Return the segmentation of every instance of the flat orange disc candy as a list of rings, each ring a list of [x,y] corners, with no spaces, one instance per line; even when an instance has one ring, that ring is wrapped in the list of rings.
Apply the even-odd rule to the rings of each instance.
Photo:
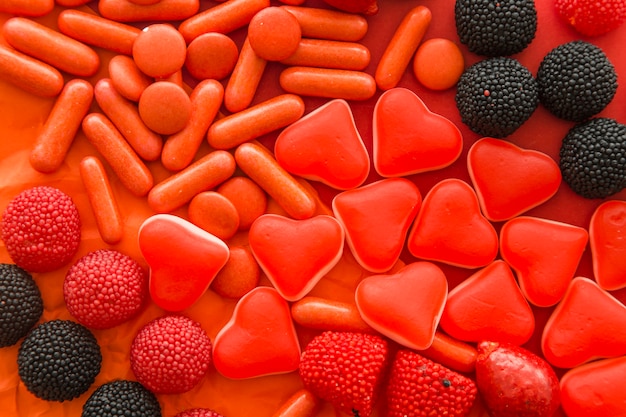
[[[138,108],[141,118],[146,125],[155,132],[161,134],[168,135],[176,133],[182,130],[187,124],[191,116],[192,107],[190,98],[183,88],[174,83],[166,81],[159,81],[152,84],[145,89],[141,95]]]
[[[152,77],[161,78],[171,75],[180,70],[184,66],[186,55],[186,45],[185,40],[178,30],[173,26],[169,24],[152,24],[143,29],[134,41],[132,53],[135,62],[142,72]]]
[[[287,58],[293,54],[297,49],[302,36],[300,26],[297,18],[282,7],[267,7],[256,13],[250,22],[248,28],[248,38],[252,48],[258,56],[269,61],[279,61]]]
[[[420,83],[431,90],[445,90],[454,86],[461,76],[465,68],[465,64],[463,55],[460,49],[453,41],[443,38],[432,38],[422,43],[418,48],[413,61],[413,72]]]
[[[198,80],[209,79],[221,80],[227,77],[233,70],[237,61],[239,54],[237,46],[233,40],[226,35],[215,32],[201,34],[188,45],[185,66],[191,75]]]

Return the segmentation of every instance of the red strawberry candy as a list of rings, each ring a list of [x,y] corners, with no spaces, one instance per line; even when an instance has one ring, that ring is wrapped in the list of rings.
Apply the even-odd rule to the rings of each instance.
[[[610,200],[598,206],[592,216],[589,228],[591,253],[595,280],[602,289],[609,291],[617,290],[626,287],[626,246],[626,202],[617,200]]]
[[[379,396],[385,373],[390,361],[387,341],[378,336],[364,333],[326,331],[312,339],[303,351],[299,368],[299,372],[305,388],[321,399],[330,402],[338,411],[347,413],[356,417],[368,417],[372,412],[373,407]]]
[[[137,262],[126,255],[114,250],[101,249],[89,253],[81,258],[72,265],[66,274],[63,287],[64,298],[68,311],[79,322],[87,327],[94,329],[106,329],[114,327],[132,318],[140,311],[148,297],[148,282],[147,275]]]
[[[597,417],[620,416],[626,415],[626,397],[624,393],[623,381],[626,374],[626,356],[600,360],[576,367],[566,372],[560,379],[562,406],[568,417]]]
[[[387,410],[386,417],[415,417],[438,416],[451,416],[462,417],[467,415],[476,397],[477,389],[474,383],[471,379],[453,371],[410,350],[403,349],[398,351],[392,364],[386,395],[387,403]]]
[[[460,340],[476,342],[487,339],[500,342],[507,342],[520,345],[528,341],[532,335],[535,328],[535,322],[533,312],[520,290],[510,268],[504,261],[497,260],[486,267],[478,271],[450,291],[441,319],[440,325],[447,334]]]
[[[523,348],[511,344],[483,341],[478,344],[478,354],[476,364],[476,384],[489,412],[491,417],[551,417],[559,407],[560,401],[559,381],[554,371],[547,362],[531,352]]]
[[[148,323],[139,330],[132,343],[130,353],[130,363],[132,371],[139,382],[155,394],[180,394],[188,391],[198,384],[207,372],[211,362],[211,342],[208,336],[199,323],[187,317],[180,315],[168,315],[156,319]]]
[[[519,284],[522,291],[529,302],[540,307],[552,306],[560,301],[575,274],[588,241],[588,233],[584,228],[568,224],[540,218],[525,216],[520,216],[507,221],[502,227],[500,233],[500,246],[502,258],[516,271]]]
[[[265,214],[258,218],[252,225],[249,231],[249,240],[250,248],[260,266],[279,293],[288,301],[296,301],[308,293],[317,283],[326,274],[337,264],[343,254],[344,238],[344,230],[335,218],[327,215],[320,215],[302,220],[297,220],[274,214]]]
[[[431,112],[417,95],[409,89],[401,88],[392,88],[381,95],[374,108],[373,125],[373,159],[376,170],[382,177],[394,177],[407,175],[439,169],[450,165],[457,160],[461,153],[463,145],[462,134],[454,123],[442,116]]]
[[[542,352],[547,360],[554,366],[564,368],[571,368],[597,358],[606,358],[626,355],[626,306],[609,293],[602,289],[593,281],[587,278],[577,277],[572,280],[564,297],[551,314],[544,328],[541,343]]]
[[[447,179],[439,182],[430,190],[424,199],[421,209],[410,232],[407,242],[407,246],[411,254],[418,258],[442,262],[466,268],[476,268],[484,266],[492,262],[496,257],[498,250],[498,237],[494,228],[481,213],[477,197],[473,189],[464,181],[457,179]]]
[[[273,287],[260,286],[252,290],[242,297],[237,303],[230,320],[218,333],[214,340],[213,355],[213,360],[215,367],[220,374],[231,379],[240,379],[291,372],[297,369],[301,352],[299,342],[291,316],[289,305]]]
[[[81,239],[81,223],[78,210],[71,198],[59,189],[48,186],[37,186],[23,191],[10,201],[3,213],[0,225],[1,237],[7,249],[9,255],[15,264],[30,272],[49,272],[55,270],[68,263],[76,253]]]
[[[414,183],[404,178],[391,178],[377,181],[356,189],[344,191],[336,195],[332,202],[332,209],[335,216],[345,229],[347,243],[359,264],[365,269],[371,272],[380,273],[390,270],[398,260],[403,249],[407,233],[412,222],[419,211],[422,201],[420,192]]]
[[[552,197],[557,191],[561,182],[561,175],[559,167],[550,156],[539,151],[523,149],[505,140],[490,138],[482,138],[474,143],[468,152],[467,159],[467,167],[484,215],[492,221],[505,221],[543,203]]]
[[[612,31],[621,25],[626,19],[626,1],[622,0],[555,0],[555,4],[558,14],[576,30],[583,35],[592,36],[597,36]]]
[[[190,222],[182,218],[169,214],[158,214],[150,217],[144,221],[138,232],[139,246],[144,257],[150,266],[149,287],[150,296],[157,305],[167,311],[175,312],[184,310],[194,304],[205,292],[217,274],[226,263],[229,257],[229,250],[227,245],[220,239]]]
[[[358,309],[364,321],[384,335],[397,342],[407,347],[420,350],[427,349],[432,344],[437,326],[445,304],[448,286],[445,274],[437,265],[429,262],[414,262],[404,267],[394,274],[369,276],[361,281],[356,289],[355,298]]]
[[[280,133],[275,142],[274,151],[277,160],[289,173],[308,179],[322,182],[334,188],[342,190],[358,187],[366,180],[370,169],[370,162],[367,150],[358,131],[349,105],[345,100],[337,99],[328,102],[297,121],[286,128]]]
[[[221,414],[213,410],[204,408],[191,408],[193,409],[188,409],[181,412],[175,415],[174,417],[223,417]]]

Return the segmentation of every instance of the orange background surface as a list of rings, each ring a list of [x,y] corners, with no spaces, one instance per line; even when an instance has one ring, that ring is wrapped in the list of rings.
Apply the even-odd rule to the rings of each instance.
[[[0,211],[19,192],[32,186],[45,184],[57,187],[72,196],[79,210],[83,224],[83,238],[76,259],[95,249],[110,247],[129,255],[147,267],[138,249],[136,235],[141,222],[153,213],[144,199],[131,195],[109,169],[111,181],[125,221],[125,236],[118,245],[108,246],[100,239],[91,210],[78,173],[78,163],[85,155],[98,155],[80,131],[63,166],[54,174],[41,174],[30,168],[28,154],[54,102],[27,94],[5,81],[0,81]],[[18,346],[0,349],[0,409],[3,416],[60,417],[80,416],[83,403],[98,385],[117,378],[134,379],[128,363],[129,347],[135,333],[146,322],[165,313],[150,303],[138,318],[111,330],[95,331],[103,352],[102,369],[90,391],[74,401],[59,403],[46,402],[33,397],[18,379],[16,361]],[[159,397],[165,416],[170,417],[186,408],[197,407],[213,408],[227,417],[248,416],[271,416],[281,403],[302,386],[296,373],[243,380],[228,380],[212,369],[199,386],[184,395]],[[418,4],[426,5],[433,11],[433,21],[424,38],[445,37],[458,42],[454,25],[453,0],[380,0],[380,14],[369,18],[369,32],[362,41],[371,51],[372,60],[366,71],[371,74],[395,28],[406,12]],[[408,69],[399,85],[414,90],[434,112],[444,115],[457,124],[464,136],[464,150],[458,161],[446,169],[410,176],[424,196],[435,183],[445,178],[456,177],[469,182],[465,159],[469,146],[479,137],[462,125],[454,101],[454,89],[443,92],[430,92],[418,84]],[[537,0],[538,16],[538,31],[535,39],[526,50],[515,56],[535,74],[543,56],[555,46],[581,37],[556,17],[551,0]],[[540,150],[557,159],[560,141],[572,124],[557,119],[540,106],[528,122],[507,139],[522,147]],[[586,227],[593,211],[601,201],[583,199],[563,185],[555,197],[525,214],[552,219]],[[311,294],[346,301],[353,301],[353,289],[367,273],[360,268],[347,250],[340,263],[314,288]],[[209,289],[200,301],[183,313],[200,322],[212,339],[231,316],[236,300],[224,299]],[[55,272],[33,275],[43,294],[45,311],[41,320],[72,319],[64,306],[62,284],[68,265]],[[616,31],[590,40],[604,50],[618,71],[618,82],[626,80],[626,54],[622,53],[626,29],[626,24]],[[372,111],[379,93],[368,101],[350,103],[361,135],[370,153],[372,141]],[[264,75],[255,103],[281,93],[278,78],[282,65],[271,64]],[[601,114],[626,124],[626,89],[621,85],[614,100]],[[533,337],[525,346],[538,353],[541,330],[552,309],[535,309],[537,327]],[[474,271],[441,265],[452,288]],[[107,75],[107,62],[114,55],[110,52],[98,49],[102,62],[100,73],[88,80],[94,83]],[[592,277],[590,253],[587,249],[579,268],[578,275]],[[170,175],[158,161],[148,164],[157,182]],[[323,185],[314,184],[327,205],[336,192]],[[61,8],[57,7],[51,15],[37,20],[53,27]],[[305,99],[307,113],[322,104],[324,99]],[[302,347],[315,333],[298,327]],[[318,415],[333,416],[336,412],[325,403]],[[481,59],[462,48],[468,65]],[[0,245],[0,262],[11,262],[4,247]],[[245,33],[244,28],[232,34],[240,46]],[[277,134],[270,134],[260,140],[270,147]],[[626,302],[626,290],[612,293]],[[380,179],[372,169],[367,183]],[[205,155],[210,149],[205,143],[197,156]],[[409,263],[414,260],[406,251],[402,260]],[[320,1],[308,1],[308,5],[325,7]],[[186,207],[174,213],[186,218]],[[626,193],[622,192],[612,198],[624,199]],[[215,3],[202,1],[203,9]],[[11,16],[0,15],[0,24]],[[261,284],[270,285],[265,278]],[[474,415],[482,415],[477,408]]]

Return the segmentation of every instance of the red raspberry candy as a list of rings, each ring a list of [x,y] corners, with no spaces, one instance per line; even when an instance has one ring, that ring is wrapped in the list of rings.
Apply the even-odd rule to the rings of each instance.
[[[210,339],[199,323],[187,317],[180,315],[170,315],[158,318],[146,324],[136,335],[131,346],[130,359],[131,369],[140,383],[155,394],[180,394],[188,391],[198,384],[205,375],[211,362],[211,353],[212,345]]]
[[[128,256],[117,251],[104,249],[91,252],[84,256],[71,266],[66,275],[63,287],[65,302],[70,314],[85,326],[94,329],[106,329],[114,327],[134,317],[142,307],[147,297],[147,275],[137,262]]]
[[[558,14],[576,30],[583,35],[592,36],[597,36],[612,31],[621,25],[626,19],[626,2],[623,0],[605,0],[601,1],[593,0],[555,0],[555,6]]]
[[[71,198],[60,190],[49,186],[38,186],[23,191],[12,200],[4,211],[0,227],[2,239],[13,262],[22,268],[30,272],[49,272],[59,268],[69,262],[75,254],[81,239],[81,223],[78,210]]]
[[[203,408],[195,408],[191,409],[187,409],[175,415],[174,417],[223,417],[222,415],[215,411],[209,409]]]

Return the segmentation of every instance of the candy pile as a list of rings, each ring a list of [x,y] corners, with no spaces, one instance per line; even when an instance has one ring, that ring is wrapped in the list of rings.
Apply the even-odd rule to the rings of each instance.
[[[620,199],[626,183],[626,128],[614,102],[625,102],[617,81],[625,66],[605,40],[581,37],[561,16],[564,2],[503,1],[494,6],[481,1],[458,0],[453,4],[391,4],[354,1],[304,4],[298,1],[236,0],[214,3],[191,0],[102,0],[87,7],[85,1],[11,2],[4,6],[0,70],[7,91],[46,103],[45,115],[24,144],[3,144],[8,153],[2,164],[21,174],[7,177],[2,185],[0,323],[7,336],[0,352],[0,401],[11,415],[73,416],[77,415],[200,416],[273,415],[277,416],[488,415],[620,415],[625,403],[619,380],[626,366],[626,315],[623,268],[626,204]],[[559,38],[549,42],[541,19],[551,19]],[[506,24],[506,34],[493,31]]]

